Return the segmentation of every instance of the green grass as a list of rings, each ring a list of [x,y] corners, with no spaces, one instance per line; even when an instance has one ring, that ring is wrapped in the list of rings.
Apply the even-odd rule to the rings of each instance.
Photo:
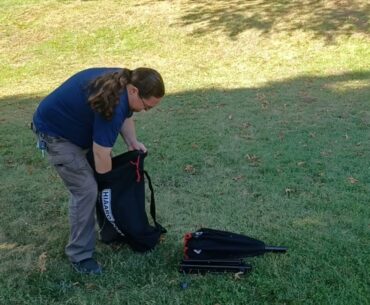
[[[235,304],[369,304],[370,228],[369,217],[370,97],[370,7],[365,0],[347,1],[180,1],[13,1],[3,0],[0,4],[0,209],[0,304],[192,304],[196,305]],[[157,68],[165,79],[167,94],[160,107],[136,116],[138,136],[150,150],[146,165],[155,186],[159,220],[168,230],[165,240],[151,253],[139,256],[126,247],[117,250],[98,243],[97,257],[107,270],[103,277],[84,277],[73,273],[63,252],[68,237],[67,194],[58,176],[36,150],[33,136],[27,126],[41,98],[76,71],[91,66],[125,66],[132,68],[143,65]],[[197,276],[189,276],[190,288],[182,291],[178,284],[185,279],[177,270],[182,254],[182,235],[203,226],[248,234],[272,244],[289,246],[287,255],[268,255],[250,260],[255,270],[249,275],[237,280],[232,274]],[[115,148],[116,153],[124,149],[120,140]]]

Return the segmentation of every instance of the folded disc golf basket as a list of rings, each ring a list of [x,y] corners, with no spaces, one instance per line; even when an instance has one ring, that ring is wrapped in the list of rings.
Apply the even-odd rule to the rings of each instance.
[[[288,249],[284,247],[267,246],[264,242],[244,235],[223,231],[203,228],[193,233],[187,233],[184,237],[184,257],[180,264],[179,272],[186,273],[224,272],[245,273],[251,271],[252,267],[251,265],[243,261],[243,258],[261,255],[268,252],[285,253]]]

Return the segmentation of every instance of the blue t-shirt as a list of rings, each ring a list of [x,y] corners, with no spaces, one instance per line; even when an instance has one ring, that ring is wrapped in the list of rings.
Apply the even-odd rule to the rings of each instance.
[[[126,89],[120,97],[119,103],[115,108],[113,116],[111,120],[106,119],[98,113],[94,112],[88,103],[89,84],[96,78],[104,74],[119,71],[121,68],[91,68],[77,73],[67,80],[59,87],[42,100],[34,115],[33,119],[36,129],[40,132],[53,136],[58,136],[66,139],[78,146],[82,148],[91,148],[93,141],[98,144],[105,147],[113,147],[125,119],[131,116],[133,112],[129,109],[127,91]]]

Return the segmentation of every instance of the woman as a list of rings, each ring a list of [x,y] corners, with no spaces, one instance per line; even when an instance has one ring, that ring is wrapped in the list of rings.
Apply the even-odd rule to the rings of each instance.
[[[70,193],[69,217],[71,230],[69,242],[66,248],[66,253],[75,271],[80,273],[101,274],[103,269],[93,258],[95,247],[95,207],[97,196],[97,185],[93,171],[86,158],[86,153],[92,149],[95,165],[95,170],[99,173],[106,173],[112,169],[111,152],[119,133],[130,149],[146,151],[146,147],[136,139],[134,120],[132,116],[133,112],[146,111],[158,105],[165,92],[164,85],[161,75],[155,70],[148,68],[138,68],[134,70],[115,68],[91,68],[80,72],[71,77],[42,101],[38,107],[33,117],[33,128],[38,136],[39,148],[47,151],[49,162],[54,166]]]

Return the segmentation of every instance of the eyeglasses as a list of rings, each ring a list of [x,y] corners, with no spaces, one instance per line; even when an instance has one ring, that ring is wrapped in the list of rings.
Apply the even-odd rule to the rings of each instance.
[[[144,102],[144,100],[140,95],[138,96],[142,103],[145,111],[147,111],[151,109],[152,108],[154,107],[152,106],[151,106]]]

